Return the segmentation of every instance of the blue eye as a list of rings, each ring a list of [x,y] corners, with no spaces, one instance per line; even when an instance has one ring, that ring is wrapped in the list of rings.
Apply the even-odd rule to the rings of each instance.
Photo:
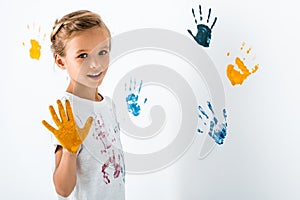
[[[97,54],[100,55],[105,55],[109,52],[106,50],[102,50]]]
[[[79,55],[78,58],[87,58],[89,56],[85,53],[83,53]]]

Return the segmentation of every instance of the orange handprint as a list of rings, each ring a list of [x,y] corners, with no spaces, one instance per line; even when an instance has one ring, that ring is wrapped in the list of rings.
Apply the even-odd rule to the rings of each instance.
[[[69,100],[66,100],[66,112],[60,100],[57,100],[58,107],[61,120],[58,117],[52,105],[50,106],[49,107],[50,112],[54,121],[58,128],[58,130],[49,124],[44,120],[42,122],[45,127],[54,134],[54,135],[64,148],[73,153],[76,153],[79,147],[82,143],[88,134],[92,124],[93,118],[91,117],[88,118],[83,128],[79,128],[74,119],[74,118],[71,106]]]
[[[237,65],[238,69],[239,70],[235,69],[233,64],[229,64],[227,67],[227,76],[233,86],[237,84],[238,84],[242,85],[245,79],[247,79],[248,76],[254,73],[258,70],[258,64],[256,64],[250,72],[246,65],[245,65],[243,61],[245,58],[243,60],[239,58],[240,57],[236,57],[235,60],[235,64]],[[246,53],[249,54],[252,49],[250,48],[246,50]],[[245,44],[243,41],[241,48],[242,51],[245,45]],[[231,55],[229,54],[231,53],[227,53],[227,56]]]

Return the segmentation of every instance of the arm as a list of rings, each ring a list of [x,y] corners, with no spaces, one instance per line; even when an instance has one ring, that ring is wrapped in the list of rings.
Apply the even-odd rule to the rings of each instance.
[[[43,119],[42,123],[47,129],[52,132],[61,145],[57,147],[55,154],[55,170],[53,175],[53,179],[56,191],[60,196],[66,197],[70,195],[74,188],[76,184],[76,154],[81,144],[88,134],[94,118],[90,117],[88,118],[83,128],[78,127],[75,121],[71,106],[69,100],[66,100],[66,111],[64,108],[60,100],[57,101],[60,119],[51,105],[49,108],[53,119],[58,128],[56,129]]]
[[[55,170],[53,176],[53,180],[55,187],[56,192],[63,197],[68,197],[72,192],[73,191],[76,184],[76,153],[72,153],[60,146],[58,146],[55,155]]]

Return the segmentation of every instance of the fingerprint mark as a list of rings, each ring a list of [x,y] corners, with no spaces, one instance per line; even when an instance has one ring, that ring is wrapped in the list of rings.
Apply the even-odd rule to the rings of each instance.
[[[197,132],[202,133],[204,132],[199,128],[198,127]]]
[[[249,76],[254,73],[258,70],[259,64],[257,64],[252,68],[251,73],[244,62],[246,61],[246,58],[244,56],[242,59],[238,57],[235,58],[235,63],[238,69],[235,69],[235,66],[232,64],[228,64],[227,69],[227,76],[233,86],[237,84],[242,85],[243,83],[248,77]],[[250,54],[252,49],[253,48],[248,48],[245,52],[246,54]],[[245,44],[247,43],[243,42],[240,48],[240,50],[243,50],[245,46]],[[229,52],[225,55],[230,56],[230,52]]]
[[[206,118],[206,119],[210,118],[208,116],[202,107],[201,107],[199,104],[198,109]]]
[[[255,65],[254,69],[253,67],[251,74],[252,73],[255,73],[258,69],[259,65],[260,64]]]
[[[242,42],[242,47],[241,45],[240,50],[244,50],[243,49],[246,43],[244,42]]]
[[[200,20],[202,21],[203,18],[202,15],[201,5],[199,5]]]
[[[252,49],[253,48],[249,48],[246,52],[248,55]]]

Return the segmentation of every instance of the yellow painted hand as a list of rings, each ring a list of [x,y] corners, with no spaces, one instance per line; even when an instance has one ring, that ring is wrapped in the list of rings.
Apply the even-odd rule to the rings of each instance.
[[[91,117],[88,118],[83,128],[79,128],[74,119],[74,118],[71,106],[69,100],[66,100],[66,112],[60,100],[57,100],[58,107],[61,120],[58,117],[52,105],[48,106],[53,119],[58,128],[59,129],[56,129],[44,120],[42,122],[45,127],[54,134],[54,135],[64,148],[68,150],[69,152],[76,153],[79,147],[82,143],[88,134],[92,124],[93,118]]]

